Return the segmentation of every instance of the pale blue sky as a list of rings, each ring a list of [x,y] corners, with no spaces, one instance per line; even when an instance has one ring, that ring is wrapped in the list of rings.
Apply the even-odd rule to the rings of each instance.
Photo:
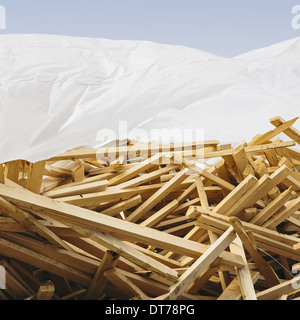
[[[36,0],[0,0],[0,5],[6,6],[7,14],[7,30],[0,30],[0,34],[25,33],[41,33],[128,40],[148,40],[163,43],[188,46],[224,56],[229,57],[295,37],[300,37],[300,30],[294,30],[291,26],[291,21],[293,16],[291,12],[294,5],[300,4],[300,0],[143,0],[54,0],[50,1]]]

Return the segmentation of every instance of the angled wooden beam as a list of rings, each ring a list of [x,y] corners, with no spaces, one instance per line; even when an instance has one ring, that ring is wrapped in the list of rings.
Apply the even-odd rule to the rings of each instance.
[[[211,173],[207,170],[202,169],[199,167],[198,167],[190,161],[184,158],[183,159],[183,164],[192,171],[197,173],[203,177],[215,183],[225,189],[225,190],[232,191],[236,188],[231,184],[212,173]]]
[[[64,224],[68,223],[77,224],[83,227],[88,228],[102,232],[110,233],[112,235],[127,241],[132,241],[155,246],[164,249],[171,250],[177,253],[193,257],[197,257],[207,250],[207,246],[203,244],[183,239],[165,233],[151,228],[144,227],[125,221],[104,215],[100,214],[96,212],[32,193],[27,190],[13,188],[6,185],[0,184],[0,195],[17,206],[34,213],[40,216],[55,220]],[[234,255],[227,252],[222,252],[223,263],[234,266],[242,264],[239,256]]]
[[[117,288],[130,298],[137,298],[141,300],[150,300],[150,298],[137,286],[129,279],[117,269],[113,267],[113,269],[106,270],[103,274],[110,282],[114,284],[116,288]]]
[[[35,193],[40,194],[41,190],[42,182],[44,174],[44,170],[46,162],[47,161],[38,161],[40,162],[32,163],[30,165],[27,179],[27,183],[26,188],[31,191]]]
[[[293,119],[288,121],[281,124],[273,130],[270,131],[262,135],[260,135],[255,138],[248,144],[249,146],[260,145],[265,143],[279,134],[285,131],[291,127],[298,119],[300,117],[297,117]]]
[[[55,190],[51,190],[47,192],[46,191],[43,195],[48,197],[50,198],[54,198],[65,197],[75,195],[85,194],[90,193],[103,191],[107,188],[108,184],[108,180],[102,180],[104,181],[99,181],[72,186]]]
[[[282,193],[274,200],[272,201],[249,222],[258,225],[262,225],[274,214],[289,200],[293,197],[292,191],[290,186],[290,188],[286,190]]]
[[[130,222],[135,222],[139,220],[141,218],[157,204],[169,194],[179,185],[186,179],[186,174],[187,176],[188,169],[183,169],[179,172],[168,182],[156,192],[142,204],[132,213],[125,219]]]
[[[137,195],[127,200],[122,201],[106,209],[100,211],[102,212],[99,213],[111,216],[114,216],[123,211],[125,211],[142,203],[142,199],[141,195]]]
[[[154,166],[155,166],[160,163],[160,159],[161,160],[163,156],[162,154],[158,154],[141,162],[141,163],[136,164],[136,165],[113,178],[109,181],[109,185],[111,186],[123,183],[129,180],[130,179],[135,177],[140,173],[144,172]]]
[[[51,282],[47,282],[49,283],[45,283],[40,286],[36,296],[36,300],[51,300],[53,296],[55,291],[55,287],[53,283]]]
[[[0,238],[0,254],[34,266],[50,272],[61,276],[74,281],[80,284],[85,286],[89,286],[91,279],[87,274],[80,271],[74,268],[61,263],[56,260],[44,255],[31,250],[7,240]]]
[[[242,295],[244,301],[245,300],[257,300],[257,299],[250,272],[247,262],[246,256],[241,242],[239,236],[237,236],[235,240],[230,245],[230,251],[237,254],[240,254],[244,261],[244,266],[241,268],[236,268],[237,275]]]
[[[139,185],[156,179],[162,175],[167,173],[180,167],[176,165],[172,165],[164,168],[158,169],[149,173],[145,173],[142,175],[138,177],[134,178],[131,179],[122,183],[119,183],[118,186],[120,188],[127,188],[134,187]],[[152,168],[148,168],[149,171]]]
[[[235,300],[239,300],[242,298],[242,294],[239,282],[238,277],[235,277],[221,294],[217,299],[218,300],[231,300],[229,301]],[[260,275],[259,272],[249,272],[251,273],[251,277],[253,284],[255,284],[259,278]]]
[[[283,209],[274,215],[261,226],[263,227],[273,229],[290,216],[300,208],[300,197],[296,197],[298,198],[289,201],[289,203],[285,204]]]
[[[145,269],[150,270],[162,275],[166,278],[176,282],[177,278],[177,272],[161,263],[137,250],[133,247],[109,235],[89,229],[80,227],[75,225],[71,225],[69,226],[79,233],[83,234],[86,237],[91,239],[122,256],[130,261],[131,261]]]
[[[296,277],[292,279],[284,282],[276,286],[267,289],[260,292],[256,295],[258,300],[274,300],[279,299],[282,295],[287,294],[289,295],[300,291],[300,277]]]
[[[61,239],[53,232],[35,218],[29,213],[23,210],[18,208],[14,205],[5,199],[0,196],[0,208],[2,209],[2,213],[4,213],[8,216],[12,218],[23,227],[27,230],[31,232],[35,232],[45,238],[49,240],[50,243],[56,244],[64,248],[69,251],[73,252],[73,250],[66,242]]]
[[[295,141],[299,144],[300,144],[300,133],[297,129],[292,126],[289,127],[282,131],[285,134],[290,138]],[[275,117],[270,119],[270,123],[276,127],[279,127],[285,123],[287,122],[282,118],[279,116]]]
[[[248,236],[248,235],[241,222],[238,218],[234,217],[230,217],[229,220],[235,231],[241,240],[245,249],[247,250],[253,260],[256,264],[260,272],[270,286],[274,286],[280,284],[280,280],[275,272],[271,267],[261,256],[258,252],[256,248],[252,243]]]
[[[0,183],[4,184],[5,182],[4,167],[4,165],[2,164],[0,164]]]
[[[188,288],[219,256],[222,251],[224,251],[235,237],[233,227],[231,227],[226,230],[222,236],[205,251],[202,255],[183,275],[179,277],[179,281],[170,287],[169,294],[168,296],[169,300],[177,300]]]
[[[105,271],[116,267],[118,263],[119,259],[119,255],[114,252],[110,250],[108,250],[105,254],[89,286],[83,298],[83,300],[98,300],[99,298],[102,294],[104,290],[107,283],[107,279],[103,274]]]
[[[178,207],[178,201],[176,200],[174,200],[155,213],[141,223],[140,224],[141,226],[150,227],[154,227],[161,221],[165,218]]]

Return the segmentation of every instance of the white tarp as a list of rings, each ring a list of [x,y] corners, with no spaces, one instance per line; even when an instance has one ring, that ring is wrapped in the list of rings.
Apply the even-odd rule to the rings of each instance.
[[[149,134],[154,129],[204,129],[204,139],[218,139],[221,143],[236,142],[250,139],[255,135],[273,128],[268,122],[271,117],[279,115],[286,119],[290,119],[300,115],[300,38],[292,39],[276,45],[247,53],[230,59],[224,58],[198,50],[179,46],[166,45],[143,41],[126,41],[69,37],[52,35],[0,35],[0,163],[17,159],[25,159],[33,162],[47,158],[75,147],[86,145],[97,145],[99,141],[99,129],[112,129],[120,138],[124,138],[124,132],[120,132],[120,122],[127,121],[126,126],[129,136],[134,128],[145,129]]]

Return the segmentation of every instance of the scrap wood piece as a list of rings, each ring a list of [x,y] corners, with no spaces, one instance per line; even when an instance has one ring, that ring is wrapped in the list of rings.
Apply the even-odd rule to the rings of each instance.
[[[102,294],[104,290],[107,283],[107,281],[106,277],[104,277],[103,273],[107,270],[111,268],[115,268],[117,266],[119,259],[120,256],[114,252],[110,250],[109,250],[107,251],[106,251],[104,256],[95,273],[92,281],[85,294],[83,298],[83,300],[98,300],[99,298]]]
[[[274,129],[262,135],[259,135],[252,140],[248,145],[251,146],[262,144],[264,144],[265,143],[279,134],[285,131],[289,128],[297,121],[299,117],[297,117],[293,119],[283,123]]]
[[[43,194],[43,195],[48,197],[50,198],[54,198],[65,197],[75,195],[80,195],[90,193],[98,192],[106,190],[107,187],[109,183],[108,180],[101,180],[103,181],[99,181],[72,186],[49,191]]]
[[[53,283],[54,282],[48,281],[50,282],[44,283],[40,286],[36,296],[36,300],[51,300],[53,297],[55,291],[55,287]]]
[[[197,293],[205,284],[219,269],[220,265],[220,259],[216,259],[197,279],[191,284],[187,290],[187,292],[193,294],[197,294]]]
[[[77,224],[81,226],[102,232],[106,232],[112,235],[127,241],[133,241],[155,246],[164,249],[171,250],[177,253],[183,254],[188,256],[197,257],[207,249],[207,245],[179,238],[154,229],[143,227],[130,222],[103,215],[93,211],[32,193],[27,190],[16,189],[8,186],[0,184],[0,195],[22,208],[28,209],[29,211],[46,218],[50,218],[62,223],[66,223]],[[222,257],[223,259],[222,264],[234,266],[241,265],[240,257],[227,252],[223,252]]]
[[[48,239],[52,243],[57,244],[62,247],[69,251],[73,252],[73,249],[53,232],[35,218],[29,213],[18,208],[14,205],[8,201],[1,197],[0,198],[0,207],[2,210],[2,214],[5,213],[12,218],[23,227],[27,230],[31,232],[35,232],[40,235],[44,238]]]
[[[217,176],[211,173],[207,170],[202,169],[199,167],[198,167],[190,161],[184,158],[183,159],[183,164],[188,168],[194,172],[195,172],[207,179],[215,183],[220,186],[226,190],[231,191],[233,191],[235,187],[231,184]],[[175,158],[176,160],[176,155]]]
[[[274,188],[274,187],[280,183],[289,175],[290,171],[286,165],[284,165],[274,172],[271,176],[265,175],[257,181],[258,182],[240,198],[226,211],[225,215],[228,216],[238,215],[243,209],[248,208],[255,204],[259,200],[266,196],[268,192]]]
[[[290,138],[300,144],[300,133],[297,129],[292,126],[289,127],[282,131],[285,134]],[[278,116],[270,119],[270,123],[276,127],[279,127],[285,123],[287,122],[282,118],[283,117]]]
[[[190,268],[180,276],[178,282],[171,286],[169,292],[168,296],[168,300],[174,300],[178,299],[199,276],[203,272],[218,258],[222,251],[224,251],[235,237],[233,227],[227,228],[227,230],[216,242],[212,244]]]
[[[140,173],[144,172],[154,166],[155,166],[160,163],[161,158],[162,160],[163,154],[158,154],[141,162],[137,164],[136,165],[113,178],[109,181],[109,185],[111,186],[123,183],[134,177],[135,177]]]
[[[258,252],[256,248],[253,244],[249,238],[247,233],[239,219],[235,217],[228,218],[235,231],[241,240],[245,249],[246,249],[256,264],[260,272],[270,286],[274,286],[280,283],[278,276],[268,263],[264,260]]]
[[[296,146],[295,145],[295,141],[286,141],[282,142],[274,142],[266,144],[250,146],[245,147],[245,152],[250,155],[254,155],[255,156],[261,154],[266,150],[275,149],[279,149]],[[232,156],[233,152],[234,149],[224,149],[226,150],[207,152],[200,151],[198,154],[196,150],[196,155],[201,159],[206,159],[222,157],[227,156]],[[181,155],[181,157],[187,157],[192,155],[194,154],[189,151],[183,151]],[[182,159],[179,156],[178,159]]]
[[[181,171],[177,173],[174,177],[156,192],[142,204],[132,213],[125,219],[130,222],[135,222],[137,221],[144,216],[144,215],[169,194],[179,185],[186,179],[186,175],[188,171],[188,169],[182,169]]]
[[[127,188],[134,187],[139,185],[156,179],[164,174],[179,168],[179,166],[177,165],[173,165],[162,168],[153,171],[149,173],[145,173],[142,175],[138,177],[134,178],[122,183],[119,183],[118,186],[120,188]]]
[[[237,275],[230,283],[217,299],[218,300],[241,300],[242,296],[242,294],[239,282]],[[259,272],[256,272],[250,271],[251,277],[253,284],[255,284],[259,278],[260,275]]]
[[[70,225],[71,228],[89,238],[103,245],[110,250],[111,250],[142,267],[147,270],[151,270],[159,274],[161,274],[166,278],[176,282],[177,278],[177,272],[148,256],[139,251],[123,242],[109,235],[89,229],[76,226],[77,225]]]
[[[48,164],[48,162],[46,162],[44,169],[44,175],[47,176],[53,177],[66,178],[72,176],[72,173],[70,169],[63,168]]]
[[[76,165],[71,169],[71,174],[74,182],[80,181],[84,180],[85,176],[85,167],[83,161],[79,159],[75,160],[75,162]]]
[[[268,250],[275,253],[297,260],[299,260],[300,256],[299,253],[295,252],[293,246],[300,242],[298,238],[280,233],[263,227],[254,225],[246,222],[242,222],[245,228],[253,233],[257,246],[261,249]],[[193,210],[192,215],[197,216],[196,226],[197,224],[204,229],[210,230],[219,234],[222,234],[230,225],[229,221],[229,217],[208,211],[204,210],[200,207],[194,207],[190,209]],[[201,214],[199,217],[199,212]]]
[[[53,259],[17,244],[7,240],[0,238],[0,254],[34,266],[43,270],[46,270],[57,275],[61,276],[74,281],[82,285],[87,286],[90,284],[91,278],[87,274],[77,270],[73,267],[68,266]]]
[[[243,145],[240,145],[233,150],[233,157],[236,165],[237,171],[237,175],[238,181],[239,183],[243,181],[244,177],[243,174],[246,168],[249,163],[245,149]]]
[[[137,195],[127,200],[122,201],[114,205],[109,207],[106,209],[100,211],[101,214],[109,215],[110,216],[114,216],[119,213],[125,211],[142,203],[142,199],[141,195]]]
[[[298,277],[294,277],[293,279],[285,281],[280,284],[267,289],[257,293],[257,296],[256,294],[258,300],[275,300],[280,298],[281,296],[286,294],[289,295],[300,291],[300,278]]]
[[[217,205],[212,211],[217,212],[221,214],[224,214],[243,196],[258,182],[258,180],[255,176],[251,175],[249,175],[231,192],[219,203]]]
[[[5,169],[4,168],[4,164],[0,164],[0,183],[3,183],[4,185],[5,181],[5,177],[4,173]]]
[[[290,186],[290,188],[286,190],[282,193],[276,198],[272,201],[261,211],[249,222],[258,225],[262,225],[274,214],[289,200],[293,197],[292,191]]]
[[[41,161],[34,163],[30,163],[27,180],[26,188],[31,191],[39,194],[41,190],[42,182],[44,174],[44,170],[46,163],[46,161]]]
[[[71,267],[75,266],[80,271],[89,274],[94,274],[95,271],[98,265],[98,260],[94,260],[96,258],[87,256],[87,254],[74,249],[74,252],[70,252],[64,249],[62,249],[56,246],[47,244],[47,242],[38,240],[28,236],[20,234],[1,233],[2,238],[4,239],[25,247],[37,253],[39,253]]]
[[[300,208],[300,197],[296,197],[298,198],[288,201],[290,202],[285,204],[283,209],[274,215],[262,225],[263,227],[272,229],[276,228],[279,224],[285,220]]]
[[[125,294],[130,298],[136,298],[140,300],[150,300],[150,298],[137,286],[135,284],[116,268],[111,268],[111,269],[104,271],[103,276],[107,279],[112,283],[114,284],[116,288],[117,288]]]
[[[237,235],[234,241],[230,245],[230,251],[237,254],[240,254],[244,262],[244,266],[241,268],[236,268],[237,277],[239,282],[240,287],[243,299],[244,300],[257,300],[257,299],[250,272],[247,261],[243,246],[238,235]]]
[[[139,224],[146,227],[154,227],[161,221],[165,218],[178,207],[178,201],[176,200],[174,200],[159,210],[148,218]]]

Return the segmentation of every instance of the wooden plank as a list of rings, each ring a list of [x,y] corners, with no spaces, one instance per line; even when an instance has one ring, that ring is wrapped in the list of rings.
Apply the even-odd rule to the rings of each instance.
[[[188,168],[194,172],[195,172],[209,180],[215,183],[220,186],[226,190],[231,191],[233,191],[235,187],[231,184],[215,175],[206,170],[200,168],[193,164],[192,162],[185,159],[183,159],[183,164]]]
[[[244,301],[245,300],[257,300],[257,299],[250,272],[247,262],[246,256],[241,242],[239,236],[237,236],[233,243],[230,244],[230,251],[237,254],[241,255],[244,261],[244,266],[241,268],[236,268],[237,275],[242,295]]]
[[[228,216],[238,215],[243,209],[248,208],[255,204],[259,200],[263,198],[269,191],[285,179],[289,175],[290,171],[285,165],[274,172],[271,176],[265,175],[247,192],[240,198],[224,213]]]
[[[207,250],[207,246],[200,243],[197,243],[183,239],[179,239],[176,237],[154,229],[144,227],[125,221],[104,215],[98,213],[90,210],[75,206],[35,194],[31,193],[26,190],[20,190],[4,185],[0,184],[0,196],[1,196],[22,208],[26,208],[38,215],[52,219],[64,223],[78,224],[80,226],[112,234],[113,236],[122,237],[129,241],[135,241],[144,243],[148,245],[152,245],[164,249],[171,250],[177,253],[181,253],[185,255],[197,257]],[[223,263],[231,265],[240,265],[240,259],[234,255],[229,255],[225,251],[223,257]]]
[[[114,216],[118,214],[123,211],[125,211],[142,203],[142,197],[139,195],[138,195],[126,200],[122,201],[106,209],[102,210],[101,209],[101,214],[109,215],[110,216]]]
[[[231,300],[229,301],[237,300],[241,300],[242,296],[242,292],[241,291],[239,282],[238,277],[235,277],[223,292],[217,299],[218,300]],[[252,272],[250,271],[253,284],[255,284],[259,278],[260,275],[259,272]]]
[[[168,182],[148,199],[142,204],[132,213],[125,219],[130,222],[135,222],[137,221],[144,216],[144,214],[151,210],[153,207],[161,201],[179,185],[186,179],[186,175],[188,171],[188,169],[182,169],[181,171],[177,173],[175,177],[173,178]]]
[[[287,130],[289,128],[297,121],[299,117],[297,117],[293,119],[283,123],[274,129],[262,135],[260,135],[253,139],[248,145],[251,146],[263,144],[267,142],[271,139],[283,132]]]
[[[81,233],[86,237],[91,239],[103,245],[110,250],[111,250],[142,267],[147,270],[151,270],[159,274],[162,274],[166,278],[174,281],[177,280],[177,273],[170,268],[148,256],[139,251],[125,243],[109,235],[89,229],[80,227],[73,225],[69,226],[79,233]]]
[[[102,294],[104,290],[107,283],[107,278],[102,274],[107,270],[108,270],[117,266],[119,259],[119,255],[114,252],[110,250],[107,250],[97,270],[94,275],[93,279],[90,284],[83,298],[83,300],[98,300]]]
[[[238,181],[239,183],[243,181],[244,177],[243,178],[243,173],[249,163],[246,153],[245,149],[243,146],[239,146],[233,150],[233,157],[235,161],[237,169],[238,176]]]
[[[211,245],[207,251],[203,253],[201,257],[179,278],[179,281],[170,287],[168,298],[170,300],[175,300],[179,298],[188,288],[201,274],[203,272],[216,260],[222,251],[224,251],[235,237],[232,226],[215,242],[215,243]]]
[[[300,291],[300,277],[296,277],[292,279],[284,282],[276,286],[267,289],[260,292],[256,295],[258,300],[274,300],[279,299],[282,295],[287,294],[289,295]]]
[[[2,210],[2,213],[5,213],[12,218],[27,230],[31,232],[35,232],[39,234],[43,237],[47,239],[52,243],[56,244],[64,248],[69,251],[73,251],[67,243],[62,240],[54,233],[36,219],[29,213],[22,210],[18,208],[8,201],[0,197],[0,206]]]
[[[41,192],[42,180],[43,180],[44,170],[46,162],[44,161],[40,161],[36,163],[31,163],[29,169],[26,188],[31,191],[38,194]]]
[[[118,270],[118,269],[114,268],[108,270],[104,272],[104,276],[112,283],[114,284],[116,288],[117,288],[128,296],[128,298],[137,298],[140,300],[150,300],[150,299],[145,293],[123,274]]]
[[[290,216],[300,208],[300,197],[296,197],[298,198],[291,200],[288,204],[284,205],[284,209],[280,211],[274,215],[267,221],[262,225],[263,227],[273,229],[282,222]]]
[[[258,269],[269,285],[270,286],[274,286],[280,284],[280,283],[279,279],[277,275],[271,267],[261,256],[258,252],[256,248],[252,243],[248,236],[246,231],[238,218],[234,217],[230,217],[229,221],[242,242],[244,247],[248,252],[253,260],[256,264],[258,268]]]
[[[158,154],[141,162],[137,164],[131,168],[113,178],[109,181],[109,185],[111,186],[123,183],[135,177],[139,174],[143,172],[160,163],[160,159],[161,160],[163,156],[162,154]]]
[[[99,181],[72,186],[56,190],[51,190],[43,194],[45,196],[51,198],[68,197],[68,196],[85,194],[89,193],[98,192],[106,190],[107,187],[109,183],[108,180],[102,180],[104,181]]]
[[[290,127],[285,129],[283,132],[284,133],[290,138],[295,141],[299,144],[300,144],[300,133],[297,129],[292,126]],[[287,122],[282,118],[278,116],[270,119],[270,123],[276,127],[279,127],[285,123]]]
[[[290,187],[289,189],[286,190],[281,194],[274,200],[268,204],[265,208],[254,217],[250,222],[254,224],[261,225],[262,225],[274,214],[289,200],[293,197],[292,191]]]
[[[4,170],[5,172],[4,168],[4,164],[0,164],[0,183],[4,184],[5,183],[5,179]]]
[[[127,188],[134,187],[139,185],[153,180],[159,177],[164,174],[176,169],[180,167],[178,166],[174,165],[172,166],[168,166],[164,168],[156,170],[152,172],[148,173],[146,173],[141,176],[119,184],[118,187],[121,188]],[[150,170],[151,168],[147,169]]]
[[[74,183],[75,182],[84,180],[85,176],[85,167],[82,161],[78,159],[79,160],[75,160],[76,165],[71,169],[71,172]]]
[[[195,180],[196,186],[200,201],[202,207],[207,210],[210,210],[208,199],[205,191],[203,183],[202,178],[201,179],[199,175]]]
[[[149,218],[140,223],[140,225],[147,227],[154,227],[161,221],[166,217],[178,207],[178,201],[176,200],[174,200],[168,204],[149,217]]]
[[[55,291],[55,287],[53,283],[51,282],[47,282],[49,283],[45,283],[40,286],[36,296],[36,300],[52,300]]]
[[[217,212],[221,214],[225,214],[236,202],[250,190],[254,187],[258,181],[256,177],[250,175],[247,177],[230,193],[211,211],[216,212]]]
[[[91,279],[87,274],[77,270],[73,267],[70,267],[55,260],[39,253],[16,244],[10,241],[0,238],[0,254],[4,255],[37,267],[42,269],[61,276],[74,281],[85,286],[88,286],[91,280]]]

